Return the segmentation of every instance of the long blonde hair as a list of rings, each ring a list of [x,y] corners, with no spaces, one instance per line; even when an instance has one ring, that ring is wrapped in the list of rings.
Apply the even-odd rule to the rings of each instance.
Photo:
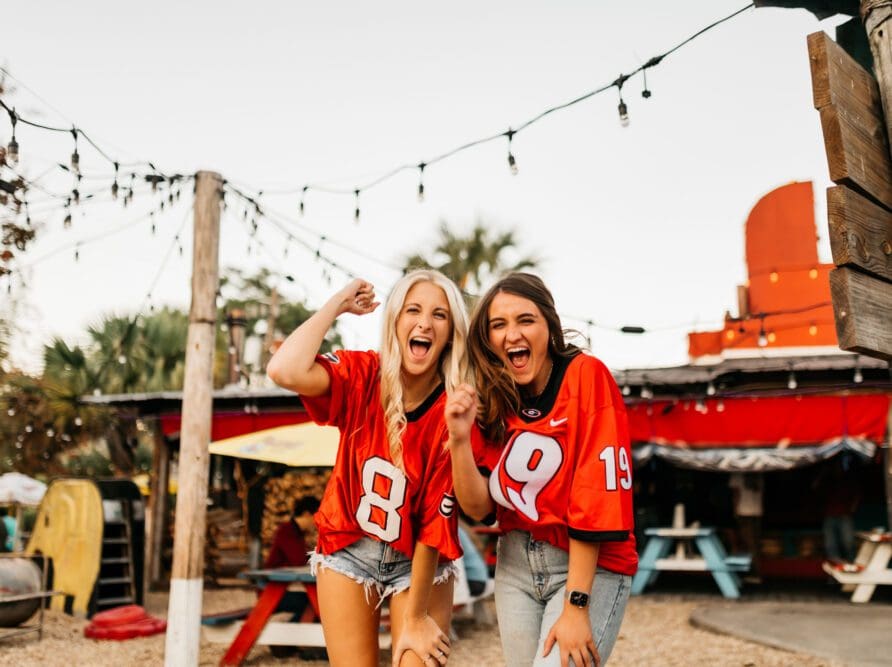
[[[410,289],[419,282],[429,282],[441,288],[445,293],[449,306],[452,329],[450,340],[441,353],[438,371],[447,391],[452,391],[455,387],[469,379],[469,364],[467,352],[467,337],[469,319],[460,290],[451,280],[438,271],[430,269],[420,269],[409,272],[397,282],[385,303],[380,355],[381,404],[384,412],[386,431],[393,463],[402,469],[402,438],[407,422],[403,402],[403,386],[401,380],[402,357],[399,342],[396,335],[396,323]]]

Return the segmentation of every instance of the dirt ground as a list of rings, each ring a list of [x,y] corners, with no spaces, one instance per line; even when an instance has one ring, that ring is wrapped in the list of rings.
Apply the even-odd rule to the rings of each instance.
[[[801,665],[811,667],[842,667],[841,663],[834,663],[806,655],[781,651],[731,637],[714,634],[691,626],[688,619],[693,608],[704,602],[702,597],[654,594],[634,598],[630,601],[616,647],[609,663],[611,667],[636,666],[734,666],[741,667]],[[0,641],[0,665],[55,667],[88,666],[93,667],[130,665],[151,666],[163,664],[164,635],[117,642],[85,639],[83,632],[86,622],[57,612],[47,612],[43,639],[39,641],[32,635]],[[449,664],[458,667],[483,665],[496,667],[504,665],[496,626],[465,619],[455,621],[457,638]],[[204,613],[215,613],[251,605],[255,599],[252,591],[245,589],[207,589],[204,594]],[[278,659],[272,656],[268,647],[254,646],[245,664],[251,666],[326,665],[325,661],[307,661],[294,658]],[[201,641],[200,665],[216,665],[224,653],[225,646]],[[167,611],[167,594],[149,594],[145,607],[149,613],[164,617]],[[389,653],[383,653],[381,665],[389,665]],[[495,618],[493,610],[489,607],[483,615]]]

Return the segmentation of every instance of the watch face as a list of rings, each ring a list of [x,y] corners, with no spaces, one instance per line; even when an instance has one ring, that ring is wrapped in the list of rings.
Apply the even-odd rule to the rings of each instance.
[[[589,594],[577,591],[571,591],[568,595],[568,600],[570,604],[579,607],[587,607],[589,600]]]

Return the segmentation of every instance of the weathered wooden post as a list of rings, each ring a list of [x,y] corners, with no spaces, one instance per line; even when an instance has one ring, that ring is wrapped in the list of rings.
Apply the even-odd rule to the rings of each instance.
[[[829,274],[838,341],[841,348],[892,361],[892,154],[889,142],[892,119],[892,8],[887,0],[862,0],[860,7],[872,52],[876,76],[863,68],[822,31],[808,36],[815,108],[820,114],[830,175],[836,186],[828,189],[828,211],[831,247],[836,268]],[[892,434],[889,428],[892,418],[890,409],[884,458],[888,522],[892,526]]]
[[[860,10],[867,34],[873,58],[875,74],[883,107],[887,137],[892,137],[892,5],[886,0],[862,0]],[[885,471],[888,528],[892,531],[892,405],[887,420],[887,438],[884,463]],[[892,220],[887,216],[886,224],[887,236],[883,249],[888,259],[892,254]],[[887,325],[892,330],[892,320]]]
[[[169,667],[191,667],[198,664],[200,639],[200,624],[203,584],[206,507],[210,455],[208,447],[211,433],[213,364],[216,320],[216,295],[218,287],[218,254],[222,180],[219,174],[211,172],[197,172],[195,184],[192,293],[187,340],[186,363],[183,395],[173,560],[169,601],[165,657],[165,665]]]

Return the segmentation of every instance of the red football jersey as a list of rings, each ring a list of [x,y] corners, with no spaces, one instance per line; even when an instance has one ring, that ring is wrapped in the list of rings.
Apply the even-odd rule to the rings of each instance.
[[[633,525],[632,460],[625,407],[613,378],[602,362],[593,357],[580,353],[570,359],[557,358],[547,386],[541,395],[525,403],[520,414],[511,416],[506,423],[506,445],[502,447],[476,440],[475,459],[484,472],[489,471],[489,488],[497,507],[497,517],[501,530],[528,530],[534,537],[568,551],[570,538],[600,543],[598,565],[613,572],[632,575],[638,569]]]
[[[403,472],[392,463],[380,395],[379,360],[377,352],[339,351],[316,357],[332,378],[330,391],[321,397],[302,397],[304,406],[316,423],[336,425],[340,430],[340,440],[335,465],[315,518],[319,532],[317,550],[325,554],[332,553],[366,536],[388,543],[409,558],[417,541],[439,550],[442,558],[455,559],[462,555],[457,532],[457,519],[449,452],[443,447],[449,435],[444,420],[445,394],[442,385],[417,409],[406,415],[408,423],[403,438]]]

